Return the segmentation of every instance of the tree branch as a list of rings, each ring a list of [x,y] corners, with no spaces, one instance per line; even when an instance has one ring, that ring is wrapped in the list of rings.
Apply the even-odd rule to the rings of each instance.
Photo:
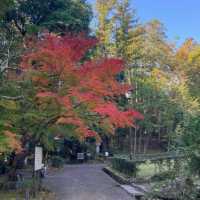
[[[8,96],[0,96],[0,98],[8,100],[12,100],[15,101],[19,100],[24,99],[24,96],[18,96],[14,97]]]
[[[12,70],[17,70],[19,68],[15,67],[16,68],[12,67],[6,67],[0,71],[2,72],[0,73],[5,73],[7,69],[8,71],[9,69]]]

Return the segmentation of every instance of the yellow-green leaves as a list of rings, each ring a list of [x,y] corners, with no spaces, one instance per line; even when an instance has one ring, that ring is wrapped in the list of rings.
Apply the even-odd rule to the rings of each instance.
[[[15,101],[11,100],[9,100],[1,99],[0,102],[0,107],[3,107],[5,109],[12,110],[16,110],[17,108],[17,103]]]

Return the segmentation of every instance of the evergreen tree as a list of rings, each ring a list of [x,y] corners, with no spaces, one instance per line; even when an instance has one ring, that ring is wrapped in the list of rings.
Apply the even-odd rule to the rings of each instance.
[[[7,11],[1,19],[4,25],[8,30],[13,28],[24,37],[28,33],[37,32],[46,29],[53,32],[63,33],[66,32],[89,32],[89,25],[91,18],[92,13],[89,5],[83,0],[74,0],[76,1],[68,0],[42,0],[44,1],[36,0],[30,0],[24,1],[15,1],[15,6],[7,10]]]
[[[127,61],[127,60],[129,57],[128,52],[128,48],[131,37],[132,36],[131,33],[134,29],[136,26],[137,20],[135,12],[135,10],[131,9],[130,6],[130,1],[128,0],[124,0],[122,1],[118,1],[117,4],[116,8],[116,12],[114,16],[115,20],[116,20],[115,25],[115,37],[116,51],[116,55],[122,58]]]
[[[113,55],[114,49],[113,51],[114,46],[113,41],[114,43],[113,36],[114,26],[115,20],[113,16],[113,12],[114,12],[117,0],[96,0],[97,22],[98,21],[97,37],[99,40],[99,46],[97,50],[97,54],[99,55],[108,56],[113,56]]]

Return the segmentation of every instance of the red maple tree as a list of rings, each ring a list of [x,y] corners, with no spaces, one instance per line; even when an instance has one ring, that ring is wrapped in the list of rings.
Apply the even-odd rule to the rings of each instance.
[[[87,38],[81,35],[77,36],[66,36],[62,37],[51,34],[46,34],[43,38],[39,40],[34,44],[29,41],[29,49],[22,59],[21,67],[27,72],[31,72],[31,78],[37,90],[36,98],[42,105],[48,98],[59,104],[62,109],[60,110],[58,115],[55,116],[54,124],[73,125],[76,133],[80,138],[83,138],[98,135],[95,128],[97,126],[107,132],[113,133],[116,128],[121,127],[134,126],[135,119],[143,119],[142,115],[136,111],[132,110],[126,110],[124,111],[119,109],[116,102],[117,98],[125,94],[130,89],[129,85],[120,83],[116,79],[117,75],[124,70],[124,65],[122,59],[112,58],[93,59],[88,61],[84,61],[87,52],[96,45],[97,41],[95,39]]]

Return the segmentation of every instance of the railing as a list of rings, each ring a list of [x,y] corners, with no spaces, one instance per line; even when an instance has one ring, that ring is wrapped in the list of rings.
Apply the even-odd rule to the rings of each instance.
[[[146,160],[150,161],[165,160],[175,160],[183,158],[187,157],[186,156],[186,154],[179,152],[163,152],[165,153],[149,154],[136,154],[135,157],[133,157],[132,161],[143,162],[148,161]],[[125,159],[129,159],[129,156],[127,155],[116,155],[115,157],[123,158]]]

